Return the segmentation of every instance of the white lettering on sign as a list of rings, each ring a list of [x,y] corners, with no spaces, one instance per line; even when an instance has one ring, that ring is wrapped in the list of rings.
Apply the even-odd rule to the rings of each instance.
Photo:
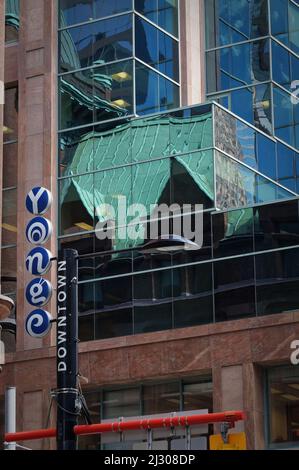
[[[67,369],[67,365],[65,359],[67,355],[67,350],[65,346],[66,342],[66,309],[65,305],[66,297],[66,261],[59,261],[58,264],[57,296],[57,372],[65,372]]]

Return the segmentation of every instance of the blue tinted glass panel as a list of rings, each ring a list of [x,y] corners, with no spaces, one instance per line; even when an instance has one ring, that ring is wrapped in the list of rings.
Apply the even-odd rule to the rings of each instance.
[[[254,87],[251,88],[247,88],[236,90],[231,93],[231,109],[234,113],[238,115],[253,125],[253,99]]]
[[[93,50],[92,46],[93,40],[92,29],[91,25],[82,25],[77,27],[64,30],[59,33],[60,43],[60,72],[65,72],[91,66],[93,63]]]
[[[277,146],[278,182],[284,186],[292,190],[296,190],[295,167],[295,156],[293,151],[287,147],[282,144],[278,143]]]
[[[291,78],[291,70],[290,55],[288,51],[283,47],[274,41],[272,41],[272,56],[273,78],[274,81],[288,89],[290,88]]]
[[[258,163],[258,170],[262,173],[271,178],[275,180],[277,175],[276,166],[276,146],[275,142],[261,134],[257,132],[257,141]]]
[[[293,111],[293,107],[291,99],[291,95],[276,87],[275,86],[273,91],[274,95],[274,108],[275,128],[275,132],[276,136],[287,142],[287,143],[294,146],[294,128]]]
[[[132,0],[94,0],[95,19],[96,18],[100,18],[116,14],[127,11],[132,9]]]
[[[158,0],[158,25],[170,33],[177,37],[178,35],[178,0]]]
[[[132,56],[132,15],[125,15],[113,19],[105,20],[64,30],[60,32],[60,71],[64,72],[82,68],[106,63]]]
[[[157,66],[159,60],[158,49],[158,29],[151,25],[151,24],[136,16],[135,21],[135,42],[136,40],[135,48],[136,56],[146,63],[153,66]]]
[[[119,16],[119,17],[101,21],[93,24],[94,42],[93,48],[94,64],[98,65],[132,56],[132,15]]]
[[[60,5],[60,27],[62,27],[79,23],[93,19],[94,15],[93,14],[93,0],[60,0],[59,7]]]
[[[93,121],[93,111],[94,107],[93,90],[93,83],[91,70],[87,70],[64,75],[59,79],[60,91],[60,128],[63,129],[82,125],[90,123]]]
[[[135,46],[136,56],[144,62],[152,66],[171,78],[178,81],[179,77],[178,58],[178,43],[167,35],[156,28],[143,19],[136,17],[135,24],[136,44]]]
[[[152,113],[159,111],[160,106],[159,103],[159,87],[158,89],[159,78],[158,74],[148,68],[141,65],[136,62],[136,110],[138,115]]]
[[[116,118],[124,117],[133,113],[133,70],[132,61],[124,61],[93,69],[93,88],[94,99],[95,121],[101,121]]]
[[[168,32],[176,36],[178,35],[178,0],[135,0],[135,10]]]
[[[233,0],[205,0],[206,17],[207,47],[210,48],[220,45],[226,45],[268,35],[268,16],[267,1],[263,0],[241,0],[237,1]]]
[[[151,113],[170,109],[179,106],[179,87],[150,69],[136,62],[136,110],[139,115]]]
[[[208,93],[240,87],[249,84],[270,80],[269,68],[269,40],[259,41],[220,49],[216,52],[212,51],[207,53],[207,59],[208,67],[207,71],[208,83]],[[214,84],[213,77],[218,77],[218,83]],[[213,90],[213,85],[216,86]]]
[[[159,89],[160,95],[159,99],[160,105],[160,111],[168,110],[174,108],[178,107],[180,102],[179,95],[179,87],[170,81],[165,78],[161,76],[159,76]]]
[[[293,2],[286,0],[272,0],[270,3],[271,13],[271,17],[272,33],[276,38],[295,52],[298,53],[299,49],[299,5],[295,5]]]

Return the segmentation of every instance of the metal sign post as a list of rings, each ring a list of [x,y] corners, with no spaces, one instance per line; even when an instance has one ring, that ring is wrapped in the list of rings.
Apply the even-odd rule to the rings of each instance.
[[[78,420],[78,389],[77,385],[78,375],[78,291],[78,252],[72,249],[68,249],[63,251],[63,258],[58,260],[57,285],[57,388],[56,392],[57,398],[57,450],[76,450],[77,446],[77,440],[74,430]]]
[[[7,387],[5,394],[5,433],[15,433],[16,431],[16,387]],[[6,445],[6,450],[16,450],[16,442],[11,442]]]

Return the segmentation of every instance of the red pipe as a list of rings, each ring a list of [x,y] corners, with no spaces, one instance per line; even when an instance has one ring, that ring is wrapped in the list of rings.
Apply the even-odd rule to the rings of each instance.
[[[132,430],[162,428],[168,428],[180,426],[183,427],[190,425],[194,425],[224,422],[232,423],[245,419],[245,414],[241,411],[229,411],[227,412],[215,413],[199,415],[181,416],[168,417],[164,418],[144,419],[128,421],[118,421],[114,422],[89,425],[78,425],[74,427],[74,433],[77,435],[81,435],[94,434],[108,432],[119,432]]]
[[[51,428],[49,429],[43,429],[31,431],[24,432],[10,433],[6,433],[5,436],[5,442],[14,442],[31,440],[56,437],[56,430],[55,428]]]
[[[161,418],[143,419],[128,421],[120,421],[89,425],[78,425],[74,427],[74,433],[77,435],[82,435],[95,434],[107,432],[119,432],[132,430],[162,428],[168,428],[180,426],[183,427],[191,425],[208,424],[223,422],[227,422],[232,424],[238,421],[246,419],[244,411],[225,411],[227,412],[204,414],[200,415],[180,416]],[[5,434],[5,442],[12,442],[23,441],[46,438],[56,437],[56,429],[52,428],[53,429],[44,429],[32,431]]]

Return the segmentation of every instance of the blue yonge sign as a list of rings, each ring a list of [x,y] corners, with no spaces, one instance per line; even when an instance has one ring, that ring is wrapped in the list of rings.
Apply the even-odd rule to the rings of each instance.
[[[29,273],[36,276],[41,276],[49,271],[53,257],[50,251],[42,246],[48,241],[52,234],[52,225],[49,220],[41,216],[51,207],[52,201],[52,194],[46,188],[40,187],[35,187],[27,194],[26,201],[26,209],[32,214],[36,216],[28,222],[26,229],[26,237],[28,242],[34,246],[27,255],[26,260],[26,268]],[[51,298],[52,292],[52,284],[47,280],[39,277],[32,280],[25,289],[26,301],[36,309],[29,313],[26,319],[26,330],[29,335],[36,338],[40,338],[46,335],[50,331],[52,322],[52,317],[49,312],[40,308],[48,304]]]

